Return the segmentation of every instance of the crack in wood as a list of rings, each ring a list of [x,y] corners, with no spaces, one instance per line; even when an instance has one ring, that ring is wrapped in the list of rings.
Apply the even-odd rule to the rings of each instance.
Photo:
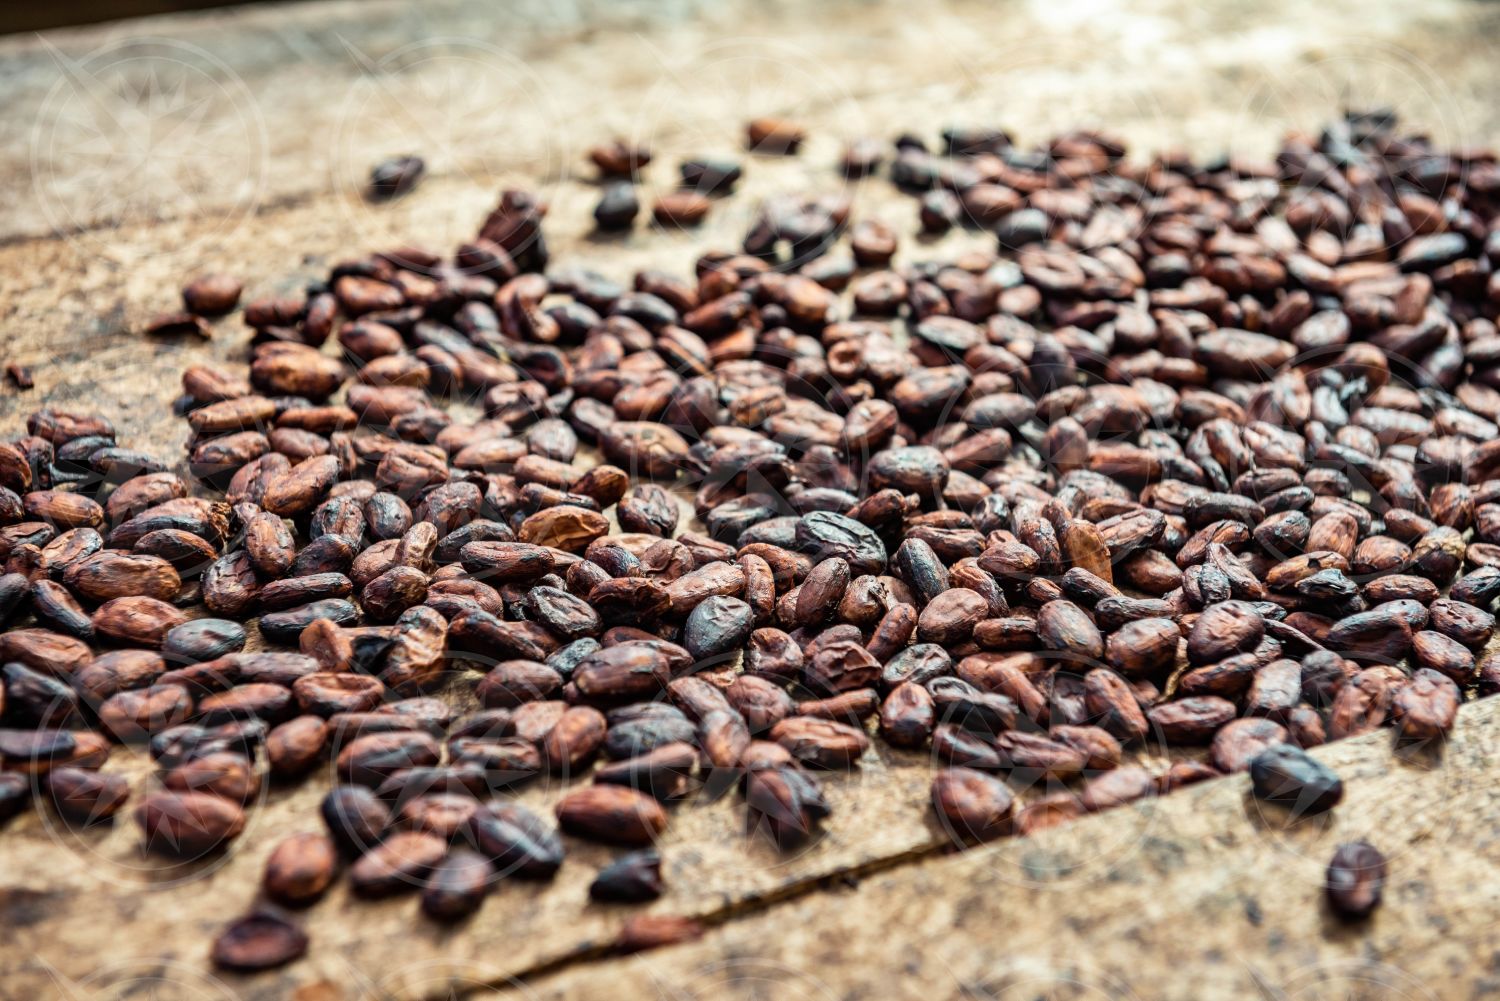
[[[949,842],[936,841],[888,856],[838,867],[831,871],[782,884],[770,891],[749,895],[721,908],[691,917],[707,930],[727,925],[735,921],[759,915],[829,889],[855,889],[862,880],[870,876],[889,873],[956,850]],[[623,955],[613,943],[600,943],[574,949],[506,976],[507,980],[524,984],[534,979],[563,973],[587,964],[616,959]],[[463,994],[473,994],[472,990],[464,989]],[[496,986],[500,981],[492,981],[488,986]],[[483,989],[476,985],[473,990]]]

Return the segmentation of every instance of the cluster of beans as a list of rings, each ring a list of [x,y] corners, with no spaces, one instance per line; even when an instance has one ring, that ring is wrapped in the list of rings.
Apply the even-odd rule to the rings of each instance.
[[[1134,164],[1109,136],[1075,132],[1026,150],[1002,132],[949,131],[939,153],[913,138],[850,147],[844,174],[888,177],[917,196],[923,230],[964,224],[996,233],[995,251],[896,265],[897,233],[857,216],[847,194],[766,203],[738,252],[704,252],[690,277],[642,271],[627,283],[550,263],[538,197],[509,190],[473,238],[447,257],[410,247],[343,262],[302,294],[248,302],[249,369],[189,368],[178,407],[190,430],[185,469],[120,446],[106,417],[42,410],[0,452],[0,609],[14,627],[1,634],[0,811],[16,813],[39,788],[65,820],[92,823],[123,808],[133,790],[102,766],[115,742],[145,742],[162,772],[133,810],[149,850],[197,857],[237,838],[266,775],[288,781],[330,762],[337,782],[321,806],[326,832],[291,836],[270,856],[261,903],[215,943],[220,965],[253,970],[300,956],[307,937],[281,909],[314,902],[345,866],[354,892],[373,897],[421,887],[425,912],[445,920],[471,913],[498,878],[549,878],[564,861],[558,830],[507,794],[542,775],[569,780],[555,813],[563,833],[632,848],[593,883],[599,900],[648,901],[663,891],[655,843],[675,805],[717,774],[741,790],[748,827],[786,850],[810,840],[830,811],[821,776],[857,767],[874,737],[934,760],[934,822],[961,844],[1033,830],[1244,768],[1264,799],[1326,810],[1343,786],[1300,749],[1392,723],[1403,741],[1440,741],[1464,698],[1500,689],[1500,662],[1483,659],[1500,593],[1500,168],[1487,151],[1443,151],[1371,113],[1287,141],[1274,160],[1198,163],[1178,154]],[[198,278],[153,332],[204,331],[240,304],[238,281]],[[1355,844],[1336,861],[1347,913],[1379,900],[1375,848]],[[658,918],[629,926],[631,948],[693,934],[693,922]],[[751,128],[756,148],[796,153],[801,130],[764,121]],[[630,173],[645,154],[617,144],[593,156]],[[1166,770],[1144,768],[1140,747],[1170,749]],[[245,651],[247,620],[271,648]],[[697,181],[733,166],[704,161]]]

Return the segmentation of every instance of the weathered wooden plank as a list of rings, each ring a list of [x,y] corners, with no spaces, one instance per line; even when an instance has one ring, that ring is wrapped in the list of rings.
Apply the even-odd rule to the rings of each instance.
[[[701,2],[632,6],[525,4],[498,18],[486,4],[375,2],[251,8],[1,41],[0,177],[14,193],[0,212],[0,304],[7,357],[35,365],[36,391],[0,390],[0,433],[38,405],[85,406],[112,414],[128,443],[178,457],[186,429],[168,413],[179,370],[192,360],[243,361],[244,333],[230,318],[212,342],[144,342],[132,333],[155,311],[172,307],[182,277],[207,268],[241,274],[250,296],[295,288],[342,257],[412,241],[443,248],[471,232],[504,183],[539,184],[554,204],[547,231],[557,257],[621,278],[644,266],[686,272],[705,246],[734,247],[758,199],[780,192],[833,190],[846,183],[831,168],[843,139],[964,122],[1008,124],[1027,140],[1070,125],[1107,122],[1138,145],[1265,151],[1287,127],[1312,127],[1347,101],[1393,103],[1447,142],[1484,142],[1500,136],[1493,55],[1478,43],[1500,14],[1480,4],[1262,4],[1250,29],[1235,5],[1161,0],[1119,15],[1053,4],[946,3],[915,17],[907,4]],[[130,824],[72,839],[31,816],[0,834],[0,995],[47,997],[155,970],[169,980],[158,996],[346,998],[437,993],[455,975],[487,983],[553,966],[536,984],[548,996],[598,996],[606,989],[658,996],[754,996],[743,961],[764,962],[776,997],[890,997],[913,992],[1007,996],[1015,977],[1075,968],[1086,984],[1122,977],[1140,997],[1246,997],[1252,951],[1289,997],[1309,965],[1358,955],[1400,965],[1411,951],[1440,986],[1483,986],[1475,919],[1495,902],[1482,726],[1497,710],[1472,706],[1441,770],[1394,769],[1380,738],[1326,752],[1358,769],[1341,830],[1392,793],[1369,823],[1387,825],[1415,862],[1369,940],[1315,923],[1314,864],[1248,821],[1235,781],[975,854],[910,864],[942,843],[925,810],[929,765],[919,757],[889,755],[829,784],[836,808],[827,838],[789,859],[742,837],[737,797],[679,808],[664,847],[673,891],[652,909],[723,922],[702,944],[620,964],[598,958],[628,912],[587,903],[586,883],[611,852],[579,844],[555,886],[506,885],[471,924],[443,931],[416,917],[413,899],[356,905],[341,889],[306,917],[315,942],[310,958],[264,978],[207,980],[206,945],[215,927],[249,903],[263,858],[280,835],[309,827],[325,781],[272,791],[233,855],[207,873],[164,872],[138,854]],[[588,230],[594,190],[579,162],[583,147],[614,132],[651,140],[659,152],[647,188],[668,188],[679,156],[736,149],[743,118],[762,111],[795,114],[814,130],[802,158],[751,160],[741,197],[722,204],[696,236],[642,228],[628,239],[597,239]],[[152,105],[149,122],[182,126],[167,154],[148,161],[91,157],[77,144],[99,107],[143,110],[142,65],[182,83],[201,120]],[[384,207],[364,204],[356,188],[374,159],[411,149],[429,156],[435,174],[412,196]],[[855,211],[910,233],[915,208],[880,180],[854,184]],[[975,233],[903,249],[909,260],[988,243]],[[816,881],[894,864],[852,892],[822,892]],[[233,152],[204,174],[190,151]],[[1083,867],[1067,878],[1046,875],[1063,860]],[[148,768],[139,760],[117,762],[144,783]],[[544,807],[554,787],[525,794]],[[457,70],[462,93],[442,89]]]
[[[887,0],[807,5],[787,1],[675,0],[669,3],[522,0],[502,9],[455,0],[417,3],[345,1],[214,11],[0,39],[0,179],[15,196],[0,207],[0,238],[68,232],[83,234],[97,253],[128,261],[141,249],[111,232],[124,224],[194,216],[219,223],[209,233],[243,226],[265,208],[358,188],[374,161],[400,152],[422,153],[434,171],[492,190],[506,180],[575,177],[583,150],[604,135],[622,133],[671,153],[734,150],[751,114],[788,114],[816,124],[808,158],[824,164],[842,139],[959,123],[1001,124],[1032,140],[1063,127],[1104,124],[1142,145],[1264,153],[1286,128],[1312,128],[1351,101],[1391,104],[1447,142],[1474,142],[1494,133],[1493,57],[1482,42],[1497,16],[1484,5],[1447,0],[1420,6],[1342,0],[1313,6],[1282,0],[1259,4],[1252,24],[1235,3],[1158,0],[1121,9],[1063,4],[950,0],[921,10]],[[648,180],[671,184],[670,156]]]
[[[347,982],[350,967],[402,997],[413,971],[508,977],[596,953],[610,945],[626,918],[641,908],[592,904],[586,891],[596,871],[621,852],[568,837],[568,859],[554,883],[502,882],[474,920],[449,929],[422,918],[414,895],[379,901],[356,900],[343,883],[303,918],[314,943],[307,958],[283,970],[248,978],[214,974],[207,962],[207,948],[221,923],[243,911],[255,897],[265,858],[282,836],[322,828],[316,810],[330,780],[317,775],[294,788],[273,788],[250,809],[247,831],[225,856],[184,866],[140,854],[138,829],[124,816],[110,829],[71,833],[45,812],[32,813],[9,826],[0,842],[0,920],[8,928],[0,968],[8,996],[42,996],[50,978],[43,961],[70,979],[167,962],[220,978],[248,997],[286,997],[307,985]],[[729,912],[799,890],[803,885],[936,849],[942,839],[923,809],[929,772],[921,755],[872,755],[862,770],[826,781],[835,815],[820,843],[786,855],[745,832],[743,802],[733,790],[717,800],[701,795],[672,811],[672,822],[660,845],[669,893],[657,906],[717,922]],[[545,779],[514,798],[547,816],[565,786]],[[131,775],[134,789],[149,789],[151,769],[142,757],[110,766]],[[353,990],[333,997],[364,997]]]
[[[959,855],[927,858],[865,880],[848,891],[808,895],[711,931],[701,941],[610,963],[582,964],[499,996],[543,1000],[590,997],[739,999],[780,998],[925,1000],[937,997],[1020,999],[1378,999],[1413,1001],[1490,996],[1497,986],[1492,920],[1500,900],[1500,791],[1490,779],[1500,747],[1500,703],[1493,699],[1467,706],[1441,754],[1398,756],[1386,731],[1316,750],[1346,781],[1346,800],[1329,814],[1295,823],[1249,796],[1244,775],[1215,781],[1024,839],[1000,842]],[[1320,883],[1336,845],[1363,837],[1390,857],[1386,902],[1365,925],[1345,926],[1327,910]]]

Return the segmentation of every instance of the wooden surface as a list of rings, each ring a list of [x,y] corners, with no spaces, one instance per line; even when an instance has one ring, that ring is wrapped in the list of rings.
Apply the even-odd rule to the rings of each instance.
[[[759,197],[845,185],[831,166],[844,139],[961,124],[1003,124],[1030,141],[1067,126],[1108,123],[1141,150],[1174,146],[1265,155],[1288,128],[1314,128],[1346,103],[1391,103],[1448,143],[1500,140],[1495,6],[1473,3],[1257,5],[1156,0],[1121,12],[1093,2],[795,5],[738,0],[635,3],[399,4],[377,1],[254,7],[0,41],[0,177],[10,194],[0,211],[0,314],[7,358],[35,367],[35,391],[0,390],[0,432],[42,404],[103,410],[117,421],[123,442],[178,458],[186,428],[167,413],[180,370],[192,360],[244,361],[244,331],[231,317],[210,341],[147,341],[134,333],[153,312],[173,307],[182,276],[213,268],[243,276],[249,296],[294,289],[341,258],[409,241],[443,249],[471,232],[505,183],[541,187],[554,205],[546,227],[556,258],[623,278],[643,266],[685,271],[704,247],[734,247]],[[522,998],[1449,998],[1497,989],[1500,965],[1487,938],[1500,888],[1493,727],[1500,705],[1466,706],[1452,744],[1436,761],[1397,759],[1383,734],[1325,749],[1351,787],[1331,829],[1281,830],[1246,801],[1244,779],[1230,779],[1029,838],[952,856],[925,809],[930,763],[880,747],[855,774],[826,781],[835,810],[822,841],[786,857],[743,837],[738,797],[677,807],[662,846],[671,891],[646,911],[701,917],[711,928],[700,942],[623,960],[606,951],[631,909],[589,904],[585,887],[612,852],[575,841],[554,885],[504,884],[468,925],[441,930],[418,917],[414,898],[354,904],[341,888],[305,916],[313,944],[307,960],[254,979],[213,974],[205,957],[214,930],[249,905],[264,857],[281,835],[313,827],[325,779],[269,792],[230,855],[185,871],[139,854],[133,825],[75,835],[38,813],[0,831],[0,997],[345,998],[441,996],[500,985]],[[678,157],[737,149],[743,119],[762,113],[796,116],[814,132],[801,158],[749,160],[743,195],[722,204],[697,236],[641,229],[627,240],[592,237],[586,146],[617,133],[649,142],[658,152],[647,187],[669,187]],[[1393,858],[1388,904],[1365,931],[1339,929],[1321,907],[1316,883],[1334,843],[1367,835]],[[368,206],[357,189],[374,160],[404,151],[424,154],[434,172],[410,198]],[[914,204],[878,179],[854,186],[856,214],[914,230]],[[907,243],[908,260],[988,242],[965,232],[937,244]],[[147,783],[147,763],[121,753],[111,765]],[[521,797],[544,810],[559,789],[541,786]]]

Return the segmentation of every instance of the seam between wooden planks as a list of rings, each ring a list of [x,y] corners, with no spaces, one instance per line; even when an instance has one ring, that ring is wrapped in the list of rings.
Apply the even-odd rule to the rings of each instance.
[[[684,915],[709,930],[729,925],[735,921],[760,915],[826,890],[843,888],[850,889],[862,879],[911,867],[930,858],[954,852],[954,846],[945,840],[935,840],[893,855],[840,867],[832,871],[790,882],[736,901],[724,907],[699,915]],[[612,942],[586,945],[536,963],[483,986],[445,987],[441,994],[428,996],[435,998],[454,998],[453,989],[459,989],[463,997],[498,988],[512,988],[588,965],[623,959],[640,953],[621,953]]]

